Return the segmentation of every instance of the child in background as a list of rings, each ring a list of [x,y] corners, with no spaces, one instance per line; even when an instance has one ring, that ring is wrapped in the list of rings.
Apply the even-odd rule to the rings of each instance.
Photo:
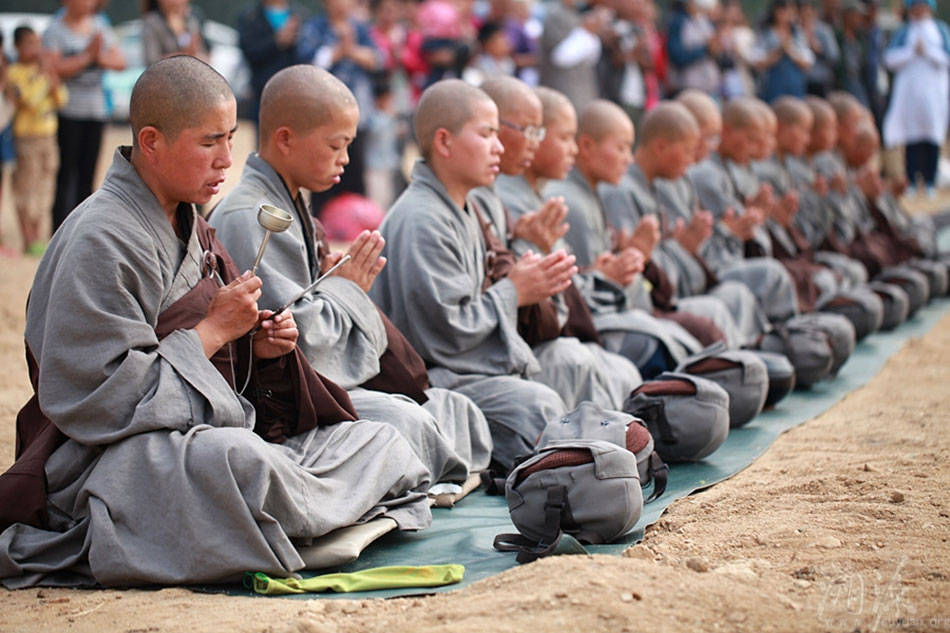
[[[367,196],[383,210],[387,209],[394,200],[397,185],[404,186],[399,171],[401,164],[401,146],[406,134],[405,123],[398,118],[395,107],[391,85],[388,75],[381,73],[374,80],[375,109],[370,114],[366,129],[367,139],[365,158],[366,162],[364,178]]]
[[[3,51],[3,36],[0,32],[0,194],[2,194],[2,178],[4,164],[14,158],[14,153],[12,145],[12,129],[13,105],[8,93],[8,61]],[[5,257],[16,256],[16,252],[0,244],[0,255]]]
[[[481,51],[462,77],[474,85],[480,85],[483,81],[500,76],[513,76],[516,71],[516,64],[512,56],[512,46],[507,32],[501,22],[486,22],[480,28],[478,34],[478,40]]]
[[[43,49],[39,35],[29,27],[21,26],[14,30],[14,42],[18,56],[18,61],[9,68],[10,89],[15,105],[14,132],[17,162],[13,175],[13,187],[17,214],[22,234],[24,251],[39,256],[45,248],[44,241],[56,186],[56,176],[59,165],[59,152],[56,139],[57,127],[57,112],[67,101],[67,91],[50,65],[50,59]]]

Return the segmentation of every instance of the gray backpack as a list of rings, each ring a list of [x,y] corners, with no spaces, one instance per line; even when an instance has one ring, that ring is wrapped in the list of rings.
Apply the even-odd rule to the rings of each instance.
[[[826,333],[833,355],[832,365],[829,372],[831,376],[835,376],[854,351],[856,340],[855,328],[847,318],[837,314],[815,312],[795,316],[786,323],[791,327],[800,326],[811,327]]]
[[[749,350],[758,356],[765,364],[769,380],[768,394],[765,401],[764,410],[773,407],[794,389],[796,381],[795,370],[788,358],[781,354],[756,350]]]
[[[517,561],[522,564],[553,553],[584,553],[577,542],[598,544],[611,541],[629,531],[640,518],[643,502],[635,457],[631,452],[610,442],[599,440],[557,440],[514,468],[506,480],[505,495],[511,519],[520,534],[499,534],[494,541],[495,550],[518,552]]]
[[[665,490],[669,469],[654,449],[654,441],[645,423],[641,420],[625,413],[606,410],[594,403],[588,401],[580,403],[577,408],[558,420],[548,422],[537,443],[537,448],[542,449],[557,441],[580,439],[607,441],[627,449],[635,455],[641,487],[646,488],[652,481],[654,490],[644,503],[649,503],[661,495]]]
[[[714,382],[723,388],[729,396],[729,415],[731,428],[741,427],[751,421],[763,409],[769,386],[766,364],[752,352],[741,350],[728,350],[724,344],[720,342],[709,346],[700,352],[687,358],[674,371],[701,377]]]
[[[892,330],[905,321],[909,317],[910,301],[908,295],[900,286],[882,281],[871,281],[868,286],[882,299],[884,314],[881,327],[882,330]]]
[[[825,332],[803,323],[796,324],[791,321],[776,325],[772,330],[762,335],[756,345],[757,350],[777,353],[786,356],[794,368],[796,377],[796,387],[808,388],[829,375],[834,358],[830,343]]]
[[[909,301],[909,316],[913,316],[918,310],[926,304],[930,296],[930,286],[924,274],[906,265],[901,265],[884,269],[874,280],[897,285],[907,293]]]
[[[729,429],[729,397],[725,390],[714,382],[696,376],[672,372],[664,372],[655,378],[640,385],[624,402],[623,411],[644,420],[655,442],[655,448],[660,457],[669,462],[684,462],[701,460],[716,450],[726,439]]]
[[[947,294],[948,288],[948,271],[946,265],[940,262],[930,260],[916,259],[907,263],[910,267],[924,274],[927,279],[929,287],[929,297],[943,296]]]
[[[820,304],[816,309],[822,312],[838,314],[847,318],[855,328],[856,340],[860,340],[881,328],[884,316],[884,306],[880,297],[865,285],[838,292],[829,299]]]

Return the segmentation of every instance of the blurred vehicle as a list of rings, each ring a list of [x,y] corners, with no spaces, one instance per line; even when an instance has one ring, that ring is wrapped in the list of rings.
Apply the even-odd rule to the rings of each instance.
[[[109,71],[105,74],[104,86],[111,102],[111,118],[115,121],[128,121],[131,92],[135,82],[144,70],[140,20],[136,19],[112,27],[128,65],[125,71]],[[236,30],[218,22],[207,20],[202,25],[202,33],[210,50],[211,64],[228,81],[240,104],[250,98],[250,73],[238,45],[238,34]],[[16,53],[13,44],[13,32],[19,25],[27,25],[42,35],[52,16],[48,14],[30,13],[0,13],[0,31],[3,35],[4,51],[10,60],[15,60]]]

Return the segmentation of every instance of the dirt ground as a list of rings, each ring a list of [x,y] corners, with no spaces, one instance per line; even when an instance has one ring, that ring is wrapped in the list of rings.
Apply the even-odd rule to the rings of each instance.
[[[0,631],[143,632],[159,631],[313,633],[384,632],[580,631],[617,633],[623,631],[950,631],[950,467],[946,464],[950,449],[950,312],[929,334],[909,341],[865,388],[856,391],[823,415],[782,436],[755,464],[735,477],[707,491],[676,502],[657,524],[647,530],[645,541],[620,557],[598,556],[547,559],[509,571],[459,591],[422,598],[347,601],[244,598],[197,594],[181,589],[150,591],[0,590]],[[3,259],[0,270],[0,469],[13,462],[14,416],[30,393],[23,356],[23,308],[37,260]]]

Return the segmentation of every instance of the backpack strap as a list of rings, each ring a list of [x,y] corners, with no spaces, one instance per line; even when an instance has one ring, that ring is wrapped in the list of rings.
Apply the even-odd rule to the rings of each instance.
[[[653,483],[653,491],[651,495],[643,501],[649,503],[656,499],[664,493],[667,483],[669,471],[669,467],[662,459],[656,451],[653,451],[649,457],[649,465],[648,469]]]
[[[660,439],[663,443],[669,446],[676,445],[678,441],[674,434],[666,417],[664,402],[660,399],[652,399],[652,401],[646,406],[637,410],[635,414],[646,422],[649,427],[656,428],[659,433]]]
[[[562,485],[549,488],[544,508],[545,516],[543,537],[537,541],[529,539],[519,534],[500,534],[495,537],[493,547],[499,551],[517,551],[516,561],[520,564],[531,562],[539,558],[556,553],[587,553],[571,534],[579,533],[579,527],[571,514],[566,487]],[[560,551],[566,547],[569,551]]]

